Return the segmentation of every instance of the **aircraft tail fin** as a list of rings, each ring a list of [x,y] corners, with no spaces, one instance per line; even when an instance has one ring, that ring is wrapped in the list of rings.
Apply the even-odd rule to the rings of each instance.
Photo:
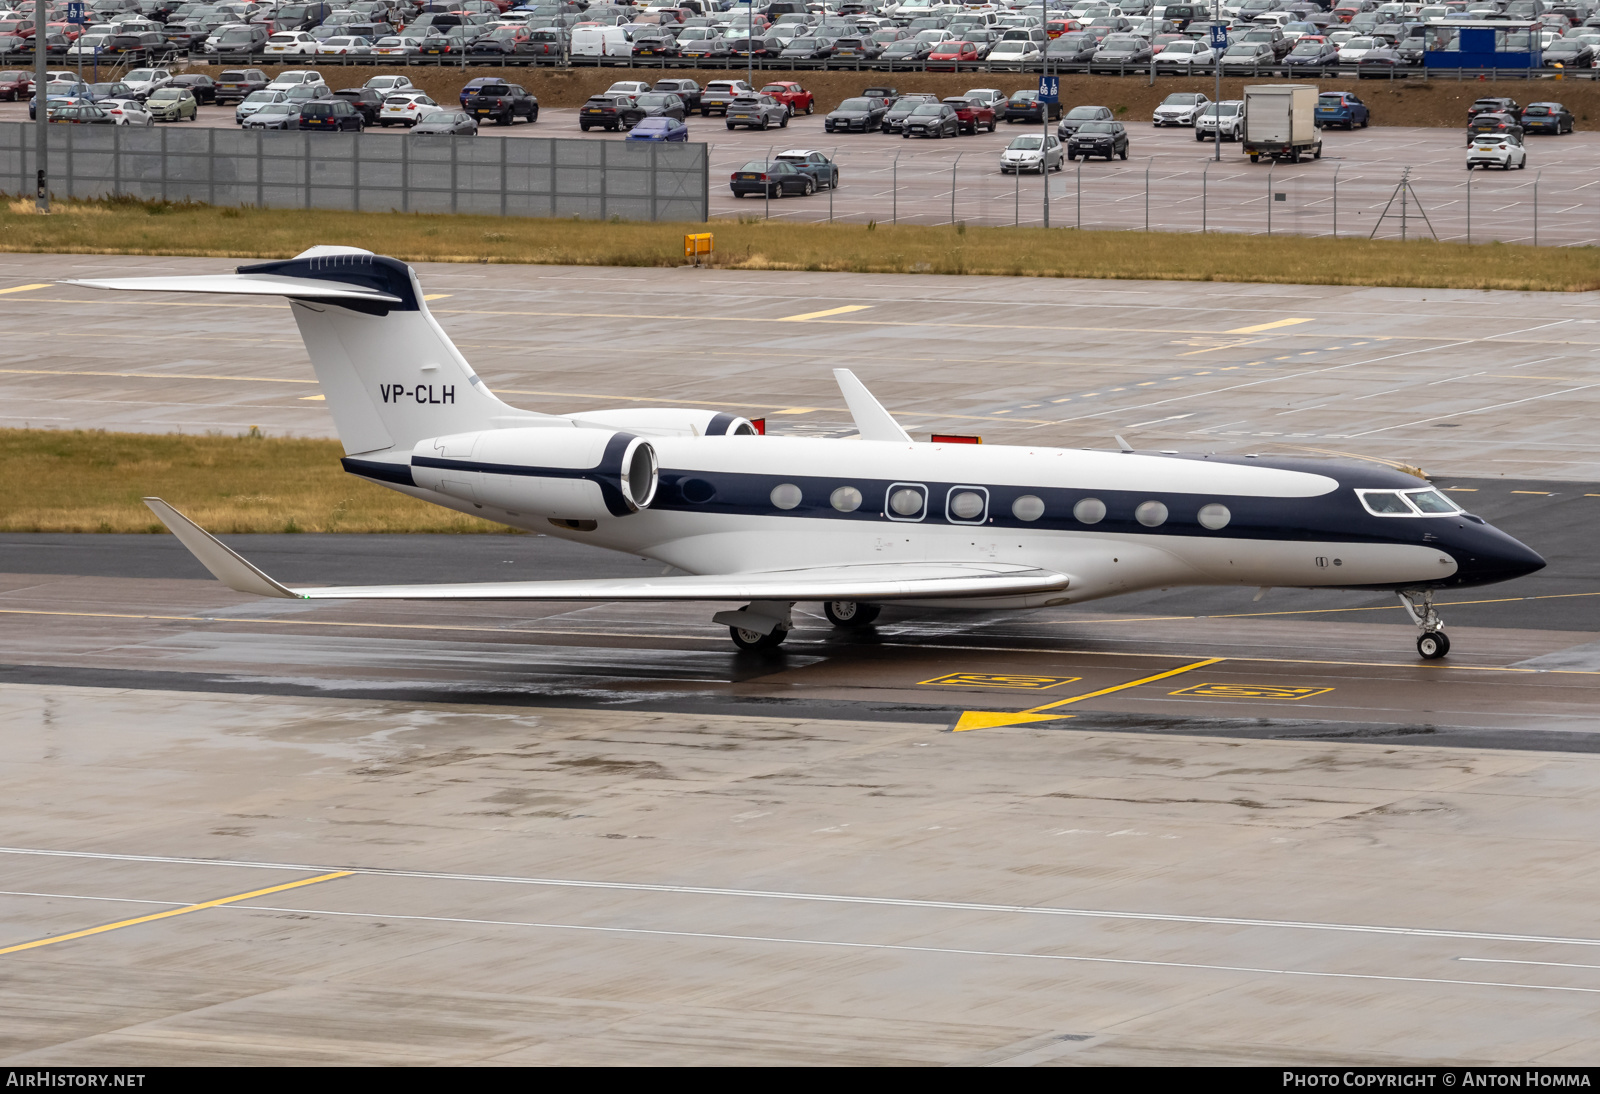
[[[507,406],[487,388],[430,313],[414,271],[403,262],[354,248],[315,247],[291,259],[238,267],[232,275],[84,280],[69,283],[106,289],[286,296],[346,453],[353,455],[396,449],[409,452],[420,439],[513,425],[531,425],[562,420]]]

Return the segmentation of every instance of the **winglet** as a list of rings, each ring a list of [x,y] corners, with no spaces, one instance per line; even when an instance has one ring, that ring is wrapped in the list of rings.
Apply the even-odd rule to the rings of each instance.
[[[876,441],[887,441],[912,442],[910,437],[850,370],[841,368],[832,370],[862,439]]]
[[[216,579],[234,591],[268,597],[300,599],[297,594],[274,580],[159,498],[148,497],[142,499],[161,521]]]

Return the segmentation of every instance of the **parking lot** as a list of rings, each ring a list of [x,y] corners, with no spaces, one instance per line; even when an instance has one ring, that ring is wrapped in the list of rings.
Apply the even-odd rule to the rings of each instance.
[[[1166,231],[1220,231],[1322,235],[1401,237],[1403,206],[1406,237],[1573,246],[1600,241],[1600,187],[1592,172],[1600,135],[1579,132],[1560,137],[1529,137],[1529,169],[1502,173],[1466,172],[1464,133],[1453,129],[1393,127],[1326,132],[1323,159],[1292,166],[1249,163],[1237,144],[1224,144],[1220,163],[1190,129],[1153,129],[1146,118],[1127,115],[1131,151],[1127,161],[1072,163],[1050,180],[1050,225],[1057,227]],[[710,145],[712,217],[771,217],[802,222],[836,221],[1039,225],[1044,221],[1044,191],[1038,176],[1001,176],[997,167],[1000,151],[1025,127],[1000,125],[997,131],[932,142],[882,134],[827,134],[821,113],[796,116],[785,129],[729,131],[721,118],[690,118],[690,138]],[[726,178],[744,163],[789,148],[819,148],[840,163],[840,190],[771,201],[733,198]],[[572,138],[599,141],[622,140],[621,134],[580,130],[575,109],[546,108],[534,126],[487,127],[478,139]],[[232,107],[202,107],[197,126],[234,127]],[[0,120],[25,120],[26,104],[2,104]],[[1408,168],[1411,186],[1402,206],[1396,188]],[[404,140],[405,130],[373,128],[372,133]]]

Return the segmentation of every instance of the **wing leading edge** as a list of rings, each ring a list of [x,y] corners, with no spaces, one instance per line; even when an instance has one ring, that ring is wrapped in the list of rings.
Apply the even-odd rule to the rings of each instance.
[[[728,575],[412,585],[290,588],[276,581],[159,498],[147,498],[143,501],[217,580],[236,591],[277,598],[352,600],[356,599],[544,601],[575,600],[635,601],[850,600],[870,602],[911,599],[988,598],[1054,592],[1066,589],[1071,581],[1067,575],[1031,567],[999,563],[912,563],[862,564]]]

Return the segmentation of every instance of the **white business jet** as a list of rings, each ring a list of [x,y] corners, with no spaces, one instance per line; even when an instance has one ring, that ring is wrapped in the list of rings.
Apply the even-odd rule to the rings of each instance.
[[[240,267],[235,274],[81,281],[72,283],[109,289],[286,296],[345,449],[344,469],[366,480],[469,515],[659,560],[686,572],[686,577],[291,588],[277,582],[157,498],[146,502],[215,578],[234,590],[269,597],[340,600],[706,601],[739,604],[713,616],[745,650],[778,646],[790,630],[793,603],[820,600],[831,623],[844,628],[870,625],[884,603],[1004,610],[1066,605],[1154,587],[1201,585],[1321,587],[1395,592],[1418,627],[1421,657],[1443,658],[1450,646],[1431,600],[1436,590],[1502,581],[1543,568],[1543,558],[1415,477],[1376,466],[1209,455],[1177,455],[1017,446],[915,443],[851,372],[834,370],[861,442],[760,436],[748,419],[696,409],[629,409],[555,416],[512,408],[491,393],[430,314],[414,271],[400,261],[352,248],[322,246],[289,260]]]

